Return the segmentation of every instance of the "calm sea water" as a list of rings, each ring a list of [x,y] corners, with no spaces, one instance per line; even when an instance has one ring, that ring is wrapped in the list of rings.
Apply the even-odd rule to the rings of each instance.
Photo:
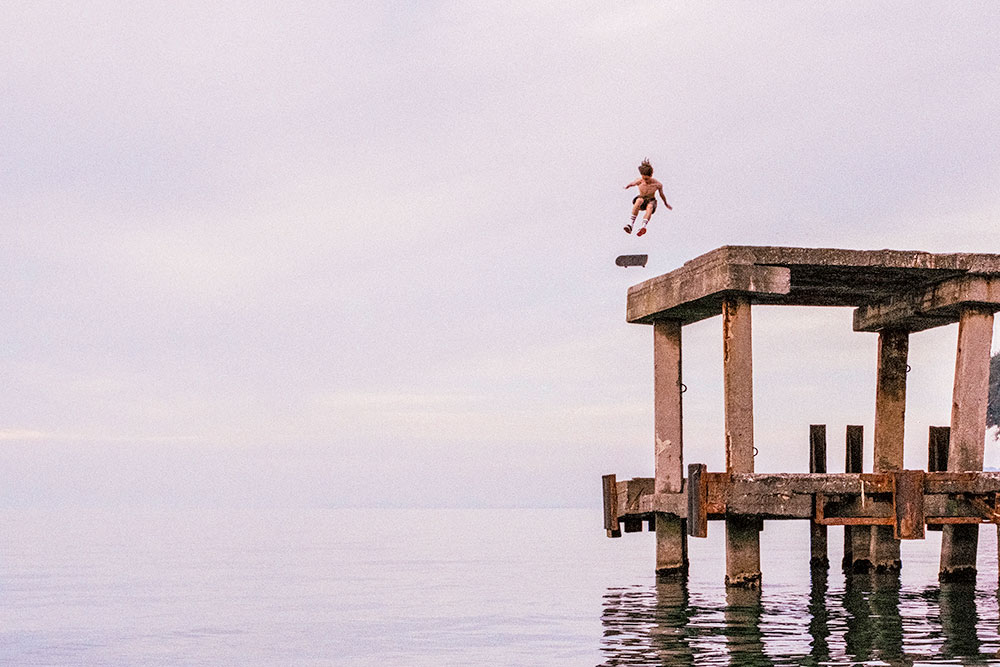
[[[691,540],[692,571],[687,585],[657,580],[652,574],[653,544],[650,533],[630,534],[615,540],[604,538],[599,510],[334,510],[326,511],[129,513],[0,511],[0,665],[194,665],[253,664],[381,665],[796,665],[999,664],[996,537],[993,528],[981,530],[980,577],[976,585],[939,586],[936,579],[939,534],[903,545],[904,571],[900,577],[845,577],[834,566],[825,580],[810,580],[807,527],[803,522],[770,522],[762,535],[764,592],[725,591],[722,524],[711,524],[709,539]],[[840,563],[841,531],[830,529],[831,561]]]

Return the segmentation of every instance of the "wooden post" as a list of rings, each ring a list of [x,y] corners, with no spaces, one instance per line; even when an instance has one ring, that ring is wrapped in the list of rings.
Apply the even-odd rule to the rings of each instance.
[[[604,524],[608,538],[616,538],[621,537],[621,531],[618,519],[616,474],[602,475],[604,516]]]
[[[661,319],[654,322],[654,424],[655,456],[654,493],[681,493],[683,480],[683,463],[681,373],[681,322],[674,320]],[[660,574],[686,573],[688,567],[686,526],[681,518],[671,514],[657,513],[655,517],[656,547],[656,572]]]
[[[983,467],[989,376],[989,361],[994,316],[991,310],[965,305],[960,314],[955,376],[953,392],[948,467],[948,471],[980,471]],[[939,577],[941,581],[975,580],[979,525],[975,524],[947,525],[943,528]]]
[[[726,298],[723,303],[723,335],[726,463],[728,473],[750,473],[754,471],[752,348],[751,304],[747,297],[739,296]],[[759,535],[761,524],[756,516],[728,516],[726,520],[726,585],[758,588],[761,581]]]
[[[948,449],[950,437],[950,427],[929,426],[928,451],[928,461],[927,472],[940,472],[947,471],[948,467]],[[926,530],[931,531],[940,532],[942,528],[941,524],[931,524],[926,526]]]
[[[875,417],[873,445],[873,472],[887,472],[903,469],[903,454],[908,340],[909,334],[904,330],[885,329],[879,333]],[[871,542],[870,555],[873,568],[880,571],[897,571],[901,568],[899,540],[895,538],[893,526],[872,526],[871,531]]]
[[[826,458],[826,425],[810,425],[810,440],[809,473],[827,473]],[[827,526],[811,522],[811,539],[810,543],[811,551],[810,565],[813,570],[820,569],[825,570],[829,567],[828,551]]]
[[[688,466],[689,471],[688,484],[688,532],[691,537],[707,537],[708,520],[707,515],[707,480],[705,476],[707,468],[705,464],[692,464]]]
[[[866,526],[849,526],[844,526],[844,554],[842,565],[845,572],[852,573],[861,573],[866,572],[871,568],[870,551],[870,528]],[[863,425],[847,425],[846,430],[846,442],[845,473],[863,473]]]
[[[925,539],[924,488],[925,472],[921,470],[898,470],[892,472],[893,478],[893,506],[895,518],[893,529],[895,539]]]

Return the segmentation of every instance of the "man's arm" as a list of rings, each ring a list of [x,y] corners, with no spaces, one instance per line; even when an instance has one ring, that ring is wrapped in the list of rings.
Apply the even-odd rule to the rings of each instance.
[[[668,210],[672,210],[672,208],[668,202],[667,201],[665,197],[663,189],[661,185],[658,189],[659,194],[665,205]]]
[[[641,179],[638,179],[634,181],[625,186],[624,189],[627,189],[638,185],[641,181]]]

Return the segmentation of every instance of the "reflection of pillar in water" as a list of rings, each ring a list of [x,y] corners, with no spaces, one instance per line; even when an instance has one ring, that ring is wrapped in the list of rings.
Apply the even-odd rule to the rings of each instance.
[[[875,657],[892,664],[899,664],[903,657],[903,628],[902,617],[899,610],[901,585],[898,572],[881,571],[871,576],[872,589],[869,602],[873,616]]]
[[[882,660],[897,665],[903,658],[903,629],[902,618],[899,612],[900,584],[898,572],[880,572],[865,576],[854,576],[845,578],[844,606],[847,613],[847,630],[844,634],[848,656],[857,661]]]
[[[941,657],[949,659],[976,656],[980,656],[980,643],[977,632],[978,615],[976,606],[974,582],[947,582],[941,581],[938,600],[939,604],[941,627],[945,640],[941,648]]]
[[[845,589],[843,597],[843,604],[847,615],[846,620],[847,628],[844,637],[848,657],[857,661],[868,661],[871,655],[874,636],[871,620],[871,609],[868,602],[869,586],[868,576],[847,576],[845,580]]]
[[[762,614],[761,589],[730,586],[726,588],[725,629],[731,665],[772,665],[773,663],[764,653],[763,634],[760,628]]]
[[[694,656],[689,642],[691,613],[685,580],[679,576],[658,579],[655,590],[645,587],[610,589],[604,595],[602,615],[603,637],[600,648],[608,664],[646,664],[654,652],[663,664],[687,666],[694,665]]]
[[[656,585],[656,595],[655,622],[650,631],[652,649],[660,664],[667,665],[690,666],[695,665],[695,656],[691,649],[692,629],[689,624],[691,616],[686,578],[678,577],[658,577]]]
[[[828,583],[828,573],[826,569],[813,568],[811,575],[811,587],[808,610],[810,614],[809,631],[812,641],[811,655],[817,664],[829,661],[830,657],[828,642],[830,633],[828,622],[829,618],[829,611],[827,605]]]

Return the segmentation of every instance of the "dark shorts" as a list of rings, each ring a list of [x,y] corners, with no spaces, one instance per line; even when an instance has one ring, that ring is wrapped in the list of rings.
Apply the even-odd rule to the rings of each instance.
[[[655,213],[655,211],[657,204],[655,197],[644,197],[640,195],[633,198],[633,204],[641,198],[642,202],[638,209],[643,211],[647,209],[647,206],[651,205],[650,213]]]

